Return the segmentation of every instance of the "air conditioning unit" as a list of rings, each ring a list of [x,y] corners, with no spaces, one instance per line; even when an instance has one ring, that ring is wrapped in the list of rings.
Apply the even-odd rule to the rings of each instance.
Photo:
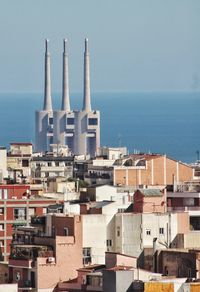
[[[48,257],[47,262],[50,263],[54,263],[55,262],[55,258],[53,257]]]
[[[15,196],[11,196],[13,197],[11,198],[16,200],[18,198]]]

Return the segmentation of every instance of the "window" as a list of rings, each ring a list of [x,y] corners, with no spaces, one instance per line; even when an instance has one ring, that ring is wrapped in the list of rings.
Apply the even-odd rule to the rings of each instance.
[[[53,118],[49,118],[49,124],[52,125],[53,125]]]
[[[107,240],[106,243],[107,243],[107,247],[111,247],[112,245],[112,240]]]
[[[24,208],[15,208],[14,211],[14,219],[19,220],[26,220],[26,209]]]
[[[0,189],[0,199],[2,199],[2,189]]]
[[[68,236],[69,232],[68,228],[66,226],[64,229],[64,236]]]
[[[86,247],[88,248],[83,248],[83,265],[87,265],[87,264],[91,263],[91,248],[90,248]]]
[[[0,247],[4,247],[4,240],[0,240]]]
[[[0,215],[3,215],[4,213],[4,208],[0,208]]]
[[[124,208],[120,208],[119,210],[118,208],[118,213],[122,213],[126,210]]]
[[[55,166],[59,167],[57,166],[59,166],[59,162],[55,162]]]
[[[46,214],[47,212],[47,208],[43,207],[43,214]]]
[[[8,199],[8,189],[4,189],[4,199]]]
[[[88,124],[91,125],[97,125],[98,123],[98,119],[96,118],[89,118],[88,120]]]
[[[0,231],[3,231],[4,229],[4,224],[0,224]]]
[[[74,118],[67,118],[67,124],[70,125],[74,125]]]
[[[120,227],[117,227],[117,235],[119,238],[120,234]]]
[[[51,166],[53,164],[50,162],[48,162],[48,166]]]
[[[149,236],[151,235],[151,230],[150,229],[146,229],[146,235],[150,235]]]
[[[164,228],[159,228],[159,234],[163,235],[164,233]]]
[[[25,159],[27,160],[22,160],[22,167],[28,167],[29,165],[29,160]]]

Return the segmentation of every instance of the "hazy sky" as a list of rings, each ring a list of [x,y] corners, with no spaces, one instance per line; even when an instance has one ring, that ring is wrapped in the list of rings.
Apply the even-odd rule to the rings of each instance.
[[[70,92],[82,92],[82,83],[84,38],[88,36],[91,56],[91,85],[92,91],[173,90],[189,90],[200,87],[200,0],[16,0],[0,0],[0,92],[16,92],[43,91],[44,75],[44,39],[49,37],[52,66],[52,91],[61,91],[62,51],[62,41],[64,37],[68,38],[70,84]]]

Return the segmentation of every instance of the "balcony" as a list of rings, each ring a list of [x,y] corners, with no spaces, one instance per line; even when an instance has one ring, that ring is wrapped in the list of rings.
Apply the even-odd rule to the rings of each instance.
[[[12,245],[11,250],[11,252],[9,262],[13,260],[14,261],[22,261],[22,264],[25,264],[25,266],[30,267],[30,265],[32,265],[31,261],[35,261],[38,257],[42,257],[46,258],[49,257],[53,257],[53,250],[48,246],[27,245],[26,245]]]

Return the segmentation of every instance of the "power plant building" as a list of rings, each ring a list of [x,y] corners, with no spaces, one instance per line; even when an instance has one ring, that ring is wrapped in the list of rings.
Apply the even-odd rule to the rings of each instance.
[[[35,124],[35,149],[39,152],[45,152],[50,150],[50,144],[67,145],[74,155],[88,155],[93,158],[96,154],[97,150],[100,146],[100,112],[96,110],[92,111],[91,107],[90,84],[90,61],[88,45],[88,39],[85,39],[84,66],[84,87],[83,106],[82,110],[72,110],[70,106],[69,88],[68,69],[67,40],[64,40],[63,61],[63,68],[62,103],[61,110],[52,110],[51,84],[50,63],[50,55],[48,45],[48,40],[46,40],[45,59],[45,78],[44,101],[43,111],[36,111]]]

